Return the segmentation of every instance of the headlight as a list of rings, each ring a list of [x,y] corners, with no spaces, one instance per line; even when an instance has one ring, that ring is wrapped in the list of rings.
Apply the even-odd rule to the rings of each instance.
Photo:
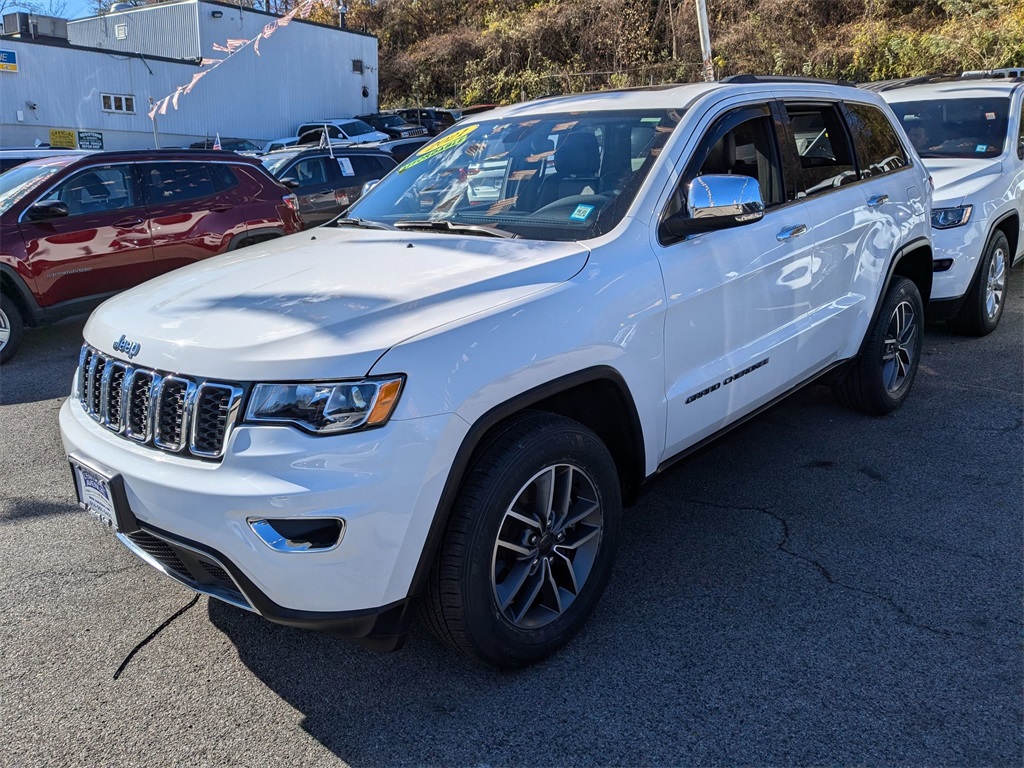
[[[952,208],[945,208],[933,209],[931,221],[934,228],[941,229],[953,228],[967,224],[971,216],[972,210],[972,206],[968,205]]]
[[[397,401],[404,382],[403,375],[355,381],[323,383],[257,384],[254,388],[246,413],[246,421],[261,423],[287,423],[318,434],[330,434],[383,425],[388,420]]]

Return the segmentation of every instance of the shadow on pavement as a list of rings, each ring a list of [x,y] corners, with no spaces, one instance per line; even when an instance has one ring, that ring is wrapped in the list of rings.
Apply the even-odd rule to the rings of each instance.
[[[14,358],[0,367],[0,405],[12,405],[34,402],[67,396],[71,390],[74,373],[77,366],[85,318],[74,318],[52,326],[36,329],[27,329],[22,343]]]

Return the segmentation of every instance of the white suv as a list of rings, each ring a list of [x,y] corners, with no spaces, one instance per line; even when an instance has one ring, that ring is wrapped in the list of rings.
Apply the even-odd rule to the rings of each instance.
[[[939,319],[951,319],[954,326],[972,335],[985,335],[996,328],[1005,305],[1008,271],[1014,262],[1024,257],[1024,239],[1021,235],[1024,222],[1024,80],[1019,70],[967,73],[961,78],[921,77],[875,87],[890,104],[933,177],[935,187],[932,220],[935,255],[932,298],[928,313]]]
[[[451,645],[494,665],[523,666],[564,644],[591,614],[608,578],[622,526],[621,507],[663,468],[810,381],[832,383],[841,401],[877,415],[898,407],[911,390],[921,350],[921,320],[932,277],[928,175],[879,96],[834,84],[747,77],[722,82],[549,98],[487,113],[452,128],[395,169],[335,224],[187,267],[109,300],[88,321],[74,395],[62,406],[60,423],[80,499],[137,555],[175,580],[277,622],[332,630],[381,650],[400,646],[413,606],[419,604],[429,626]]]

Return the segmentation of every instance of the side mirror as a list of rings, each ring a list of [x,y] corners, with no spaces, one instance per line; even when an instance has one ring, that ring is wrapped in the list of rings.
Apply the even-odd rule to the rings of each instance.
[[[285,186],[292,189],[296,188],[300,186],[299,182],[296,178],[292,177],[285,177],[279,181]]]
[[[56,201],[45,201],[36,203],[29,208],[26,214],[26,220],[34,222],[45,221],[69,216],[69,209],[66,203]]]
[[[687,185],[686,196],[686,210],[670,217],[664,223],[665,230],[675,237],[684,237],[691,234],[750,223],[761,219],[764,214],[764,204],[758,181],[750,177],[739,175],[709,175],[698,176]]]

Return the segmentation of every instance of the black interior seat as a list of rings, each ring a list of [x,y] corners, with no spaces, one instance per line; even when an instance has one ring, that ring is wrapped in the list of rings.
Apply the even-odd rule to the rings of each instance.
[[[600,150],[595,134],[581,132],[567,135],[563,138],[555,152],[554,159],[555,172],[543,179],[536,203],[537,210],[556,200],[566,197],[584,194],[596,194],[600,185],[597,175],[601,163]]]

